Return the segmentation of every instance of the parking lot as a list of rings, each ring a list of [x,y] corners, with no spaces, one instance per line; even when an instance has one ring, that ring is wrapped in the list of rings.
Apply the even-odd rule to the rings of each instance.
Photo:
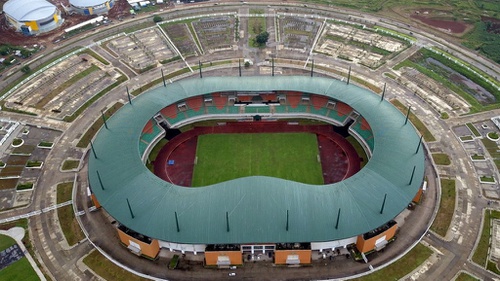
[[[112,40],[107,45],[108,47],[122,58],[124,62],[128,64],[132,68],[140,71],[152,66],[156,66],[159,63],[167,61],[176,56],[175,52],[169,46],[165,38],[157,28],[151,28],[132,33],[126,36],[122,36]]]
[[[6,142],[3,147],[5,148],[0,155],[0,160],[6,165],[0,169],[0,210],[21,206],[29,204],[33,190],[36,186],[44,162],[49,153],[51,148],[47,146],[51,143],[55,143],[61,134],[61,132],[27,125],[19,125],[19,127]],[[13,139],[20,139],[23,141],[21,145],[15,147],[12,145]],[[22,185],[31,186],[31,188],[21,189]]]
[[[488,140],[487,135],[490,132],[500,132],[499,130],[491,120],[485,120],[475,123],[470,123],[469,126],[473,126],[477,131],[477,132],[472,131],[466,124],[454,127],[453,128],[453,132],[461,141],[463,147],[467,154],[471,159],[471,161],[477,174],[477,179],[485,196],[492,199],[500,199],[499,180],[495,163],[498,155],[496,154],[500,148],[497,142]],[[488,151],[488,146],[493,146],[494,153]],[[478,132],[480,136],[476,136]]]

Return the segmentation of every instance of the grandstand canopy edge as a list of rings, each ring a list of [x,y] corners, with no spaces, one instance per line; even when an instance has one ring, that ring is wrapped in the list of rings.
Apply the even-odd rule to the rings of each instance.
[[[109,129],[101,128],[94,141],[97,160],[90,154],[88,179],[92,189],[103,208],[120,223],[135,231],[153,238],[177,243],[210,244],[284,242],[315,242],[336,240],[355,236],[377,228],[396,216],[407,207],[422,184],[424,173],[424,157],[423,148],[416,152],[419,141],[419,136],[409,121],[405,126],[405,116],[389,103],[370,91],[351,84],[327,78],[296,76],[259,77],[210,77],[199,79],[186,79],[154,89],[135,98],[131,104],[126,104],[106,122]],[[373,132],[375,141],[372,158],[362,170],[348,179],[338,183],[318,186],[274,178],[258,176],[242,178],[200,188],[186,188],[167,183],[154,175],[143,164],[139,150],[139,139],[144,125],[159,111],[169,105],[193,96],[217,92],[240,91],[274,91],[299,91],[327,96],[348,104],[367,120]],[[175,212],[180,225],[177,229]],[[337,229],[336,224],[340,209],[340,214]]]

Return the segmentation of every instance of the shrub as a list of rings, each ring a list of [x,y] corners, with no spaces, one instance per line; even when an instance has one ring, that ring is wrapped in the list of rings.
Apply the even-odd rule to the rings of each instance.
[[[153,17],[153,21],[156,23],[161,22],[163,20],[161,16],[156,15],[156,16]]]
[[[12,143],[12,145],[17,146],[22,144],[23,143],[22,139],[16,138],[15,138]]]

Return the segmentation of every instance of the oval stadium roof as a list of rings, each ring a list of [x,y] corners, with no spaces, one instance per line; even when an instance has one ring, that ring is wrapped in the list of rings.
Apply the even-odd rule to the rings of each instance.
[[[10,0],[4,4],[3,9],[5,13],[16,20],[20,22],[33,21],[39,20],[47,18],[51,16],[55,13],[56,7],[52,4],[44,0]]]
[[[416,153],[419,137],[410,122],[405,125],[405,116],[389,103],[368,90],[333,79],[301,76],[260,77],[213,77],[183,80],[157,88],[139,96],[130,104],[124,105],[107,123],[109,129],[101,128],[93,143],[98,158],[89,157],[89,182],[99,202],[110,215],[127,227],[149,237],[171,242],[193,244],[203,244],[331,241],[356,236],[377,228],[397,216],[411,201],[421,185],[424,174],[424,154],[422,148]],[[366,166],[353,176],[341,182],[327,185],[311,185],[275,178],[257,176],[242,178],[200,188],[186,188],[166,182],[152,174],[142,162],[139,150],[139,138],[145,123],[165,106],[190,97],[214,92],[231,91],[269,91],[273,90],[298,91],[324,95],[343,102],[351,106],[367,120],[373,131],[375,142],[372,156]],[[334,228],[340,208],[340,217],[338,228]],[[179,232],[176,227],[175,211],[178,217]],[[386,194],[386,200],[383,212],[380,211]],[[228,213],[229,232],[227,228],[226,212]],[[287,226],[287,210],[289,214],[288,231]],[[103,185],[101,189],[97,171]],[[133,213],[132,217],[127,200]],[[410,184],[412,172],[414,176]]]
[[[111,0],[69,0],[70,4],[77,7],[93,7],[105,4],[107,2]]]

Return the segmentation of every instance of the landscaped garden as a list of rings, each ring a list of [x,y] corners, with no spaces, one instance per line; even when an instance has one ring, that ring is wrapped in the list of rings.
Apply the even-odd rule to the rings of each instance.
[[[73,206],[72,204],[57,208],[57,212],[61,228],[66,239],[66,240],[70,246],[75,244],[81,240],[85,237],[75,217]],[[57,186],[57,204],[63,203],[71,200],[73,184],[71,181],[66,183],[62,183]]]
[[[451,179],[441,179],[441,196],[439,208],[437,215],[430,229],[439,235],[445,237],[450,225],[453,218],[456,197],[455,180]]]
[[[117,280],[140,281],[146,281],[150,279],[142,278],[119,267],[113,263],[101,254],[96,250],[93,250],[90,254],[83,259],[83,263],[85,264],[100,276],[106,280]]]

